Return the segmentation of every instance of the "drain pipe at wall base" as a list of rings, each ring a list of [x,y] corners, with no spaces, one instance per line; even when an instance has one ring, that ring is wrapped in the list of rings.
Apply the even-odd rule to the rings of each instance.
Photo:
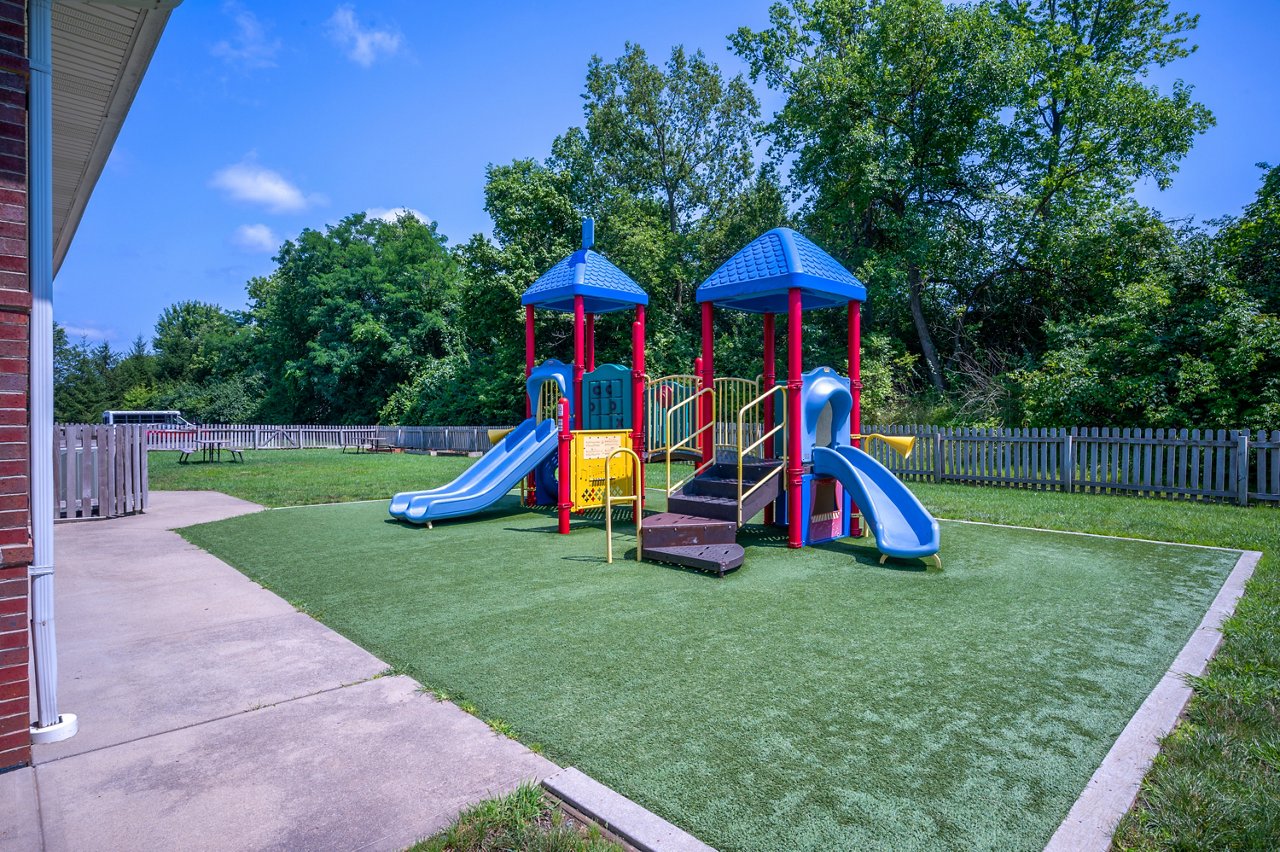
[[[73,736],[79,728],[74,714],[59,713],[57,698],[57,662],[54,619],[53,485],[53,321],[52,298],[53,262],[52,194],[52,0],[28,0],[30,74],[28,203],[29,207],[29,263],[32,304],[30,323],[30,511],[34,560],[30,568],[31,644],[34,659],[36,718],[30,729],[33,743],[56,742]]]

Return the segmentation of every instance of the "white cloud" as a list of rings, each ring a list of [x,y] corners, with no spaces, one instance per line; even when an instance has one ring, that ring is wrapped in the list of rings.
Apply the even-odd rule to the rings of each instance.
[[[374,207],[366,211],[366,215],[370,218],[374,218],[393,223],[405,214],[409,214],[426,225],[432,224],[432,220],[420,211],[416,209],[407,207],[379,208]]]
[[[211,178],[211,185],[226,192],[229,197],[235,200],[261,204],[273,213],[290,212],[303,210],[319,200],[314,196],[304,196],[301,190],[275,171],[265,168],[250,160],[246,160],[219,170]]]
[[[247,224],[237,227],[231,238],[233,243],[244,250],[256,253],[275,253],[283,241],[265,224]]]
[[[381,56],[392,56],[398,52],[402,43],[402,36],[391,28],[378,29],[373,27],[364,28],[356,18],[353,6],[345,4],[337,7],[327,24],[330,36],[346,53],[349,59],[364,67],[369,67]]]
[[[87,327],[67,325],[62,325],[63,328],[68,338],[72,340],[83,339],[98,341],[103,341],[111,339],[115,337],[115,331],[107,329],[100,329],[93,327]]]
[[[235,0],[230,0],[222,5],[224,13],[231,16],[237,30],[231,38],[216,42],[211,48],[211,53],[229,64],[245,69],[272,67],[276,65],[275,58],[281,47],[281,40],[268,38],[268,27],[261,22],[254,13]]]

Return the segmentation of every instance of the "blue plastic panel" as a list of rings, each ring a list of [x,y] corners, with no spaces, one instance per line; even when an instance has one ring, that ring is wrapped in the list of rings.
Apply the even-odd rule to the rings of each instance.
[[[697,302],[711,301],[722,306],[755,313],[784,313],[788,310],[787,291],[798,286],[802,292],[802,308],[806,310],[845,305],[850,301],[866,301],[866,288],[858,279],[825,251],[799,233],[789,228],[778,228],[767,232],[751,242],[718,268],[697,289]]]
[[[526,393],[532,406],[536,406],[538,401],[538,394],[543,383],[548,380],[555,380],[559,387],[561,396],[569,401],[571,419],[574,415],[574,404],[573,395],[570,390],[572,385],[572,366],[555,359],[549,359],[541,365],[534,368],[526,382]]]
[[[572,313],[574,309],[574,296],[583,295],[585,313],[602,314],[648,304],[648,296],[636,282],[602,255],[590,249],[580,249],[551,268],[526,289],[521,299],[521,305],[533,305],[540,308]]]
[[[628,429],[632,427],[631,371],[621,365],[607,364],[598,366],[593,372],[584,375],[583,384],[584,411],[583,426],[588,430],[611,429]]]

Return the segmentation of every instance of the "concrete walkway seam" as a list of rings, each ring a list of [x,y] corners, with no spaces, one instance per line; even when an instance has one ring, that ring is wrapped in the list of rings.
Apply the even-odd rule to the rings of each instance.
[[[1233,612],[1262,555],[1259,551],[1244,551],[1197,628],[1165,674],[1128,723],[1045,848],[1047,852],[1105,852],[1110,849],[1115,828],[1137,799],[1143,779],[1160,750],[1160,741],[1174,729],[1193,694],[1186,677],[1202,675],[1222,641],[1221,625]]]
[[[548,792],[641,852],[716,852],[712,847],[575,768],[568,767],[544,779],[542,784]]]
[[[296,695],[277,701],[273,701],[218,716],[214,716],[187,724],[179,725],[129,739],[115,740],[105,744],[81,751],[44,757],[38,762],[31,765],[35,767],[44,766],[124,745],[128,745],[164,736],[170,733],[187,730],[233,718],[291,702],[311,698],[378,679],[382,676],[374,676],[307,693]]]

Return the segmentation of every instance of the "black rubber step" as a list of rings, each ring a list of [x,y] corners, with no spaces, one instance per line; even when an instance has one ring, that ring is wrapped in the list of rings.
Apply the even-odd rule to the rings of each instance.
[[[744,549],[739,545],[735,543],[664,547],[643,547],[642,556],[646,560],[679,565],[716,574],[721,577],[726,573],[740,567],[744,560]]]
[[[688,493],[689,483],[684,489],[668,497],[667,506],[668,511],[678,513],[716,519],[737,523],[737,503],[736,498]]]
[[[734,521],[738,521],[736,484],[729,495],[703,493],[702,478],[698,478],[684,485],[679,491],[668,498],[667,511]],[[780,477],[774,477],[744,499],[742,522],[747,523],[777,498],[780,487]]]
[[[738,482],[737,478],[731,478],[707,475],[702,475],[693,480],[689,484],[696,483],[696,488],[691,491],[697,494],[732,498],[736,500],[738,492]],[[743,492],[747,490],[755,483],[746,479],[744,471]]]
[[[753,459],[744,461],[742,472],[743,481],[757,482],[782,465],[780,460]],[[738,474],[736,462],[717,461],[704,473],[709,476],[736,481]]]
[[[643,541],[646,546],[662,547],[736,543],[736,524],[732,521],[672,512],[666,512],[645,517],[643,521]]]

